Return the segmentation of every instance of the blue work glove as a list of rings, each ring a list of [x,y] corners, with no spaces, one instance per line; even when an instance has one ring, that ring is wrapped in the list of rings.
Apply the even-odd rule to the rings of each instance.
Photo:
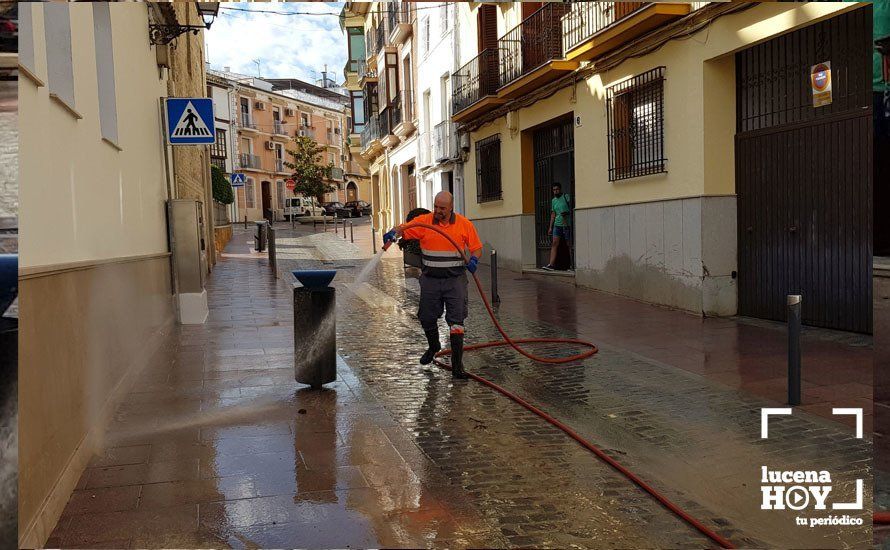
[[[467,270],[472,274],[476,274],[475,273],[477,269],[478,262],[478,258],[472,255],[469,261],[466,266]]]
[[[394,242],[396,239],[396,233],[395,229],[393,229],[388,232],[384,234],[383,238],[384,244],[385,244],[389,242]]]

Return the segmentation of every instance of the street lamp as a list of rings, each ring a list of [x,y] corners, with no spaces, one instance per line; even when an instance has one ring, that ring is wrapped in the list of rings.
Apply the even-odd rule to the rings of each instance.
[[[220,7],[219,2],[196,2],[196,7],[198,12],[205,24],[207,30],[209,30],[211,26],[218,14]]]
[[[209,30],[219,11],[219,2],[195,2],[196,9],[203,22],[203,25],[181,25],[177,23],[172,25],[158,24],[150,24],[150,42],[154,45],[165,45],[169,43],[180,35],[189,32],[195,35],[200,31],[205,29]]]

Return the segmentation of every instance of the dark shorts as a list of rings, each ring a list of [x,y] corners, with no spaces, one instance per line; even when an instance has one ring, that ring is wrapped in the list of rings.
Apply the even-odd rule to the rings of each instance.
[[[571,228],[567,226],[554,226],[553,231],[553,237],[558,237],[566,241],[571,241]]]
[[[427,275],[421,275],[420,280],[421,293],[418,317],[424,330],[431,330],[436,328],[438,320],[445,311],[445,321],[450,325],[463,325],[468,313],[468,281],[465,275],[453,277],[438,278]]]

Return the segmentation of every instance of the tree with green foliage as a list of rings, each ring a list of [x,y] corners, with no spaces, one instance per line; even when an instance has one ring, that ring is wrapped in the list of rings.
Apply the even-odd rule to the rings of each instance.
[[[291,178],[295,181],[294,193],[308,197],[315,197],[321,204],[325,193],[329,193],[335,190],[334,186],[326,181],[330,179],[333,166],[333,163],[323,164],[323,149],[312,138],[299,136],[293,139],[294,149],[287,149],[288,154],[293,158],[293,162],[284,161],[284,165],[293,171]]]
[[[234,202],[234,194],[231,184],[221,168],[217,166],[213,165],[211,166],[212,180],[212,189],[213,199],[218,202],[228,205]]]

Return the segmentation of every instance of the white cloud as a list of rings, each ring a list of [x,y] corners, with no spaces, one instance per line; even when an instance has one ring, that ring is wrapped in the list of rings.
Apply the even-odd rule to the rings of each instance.
[[[252,61],[259,58],[261,76],[271,78],[284,78],[291,77],[313,82],[320,77],[325,65],[338,83],[343,80],[343,69],[348,54],[345,35],[340,29],[338,16],[343,4],[338,2],[288,2],[228,3],[222,4],[219,15],[209,31],[205,33],[209,61],[214,69],[229,67],[235,72],[250,75],[257,75],[257,65]],[[302,12],[333,15],[277,15],[261,11]],[[235,8],[248,11],[237,11],[225,8]]]

